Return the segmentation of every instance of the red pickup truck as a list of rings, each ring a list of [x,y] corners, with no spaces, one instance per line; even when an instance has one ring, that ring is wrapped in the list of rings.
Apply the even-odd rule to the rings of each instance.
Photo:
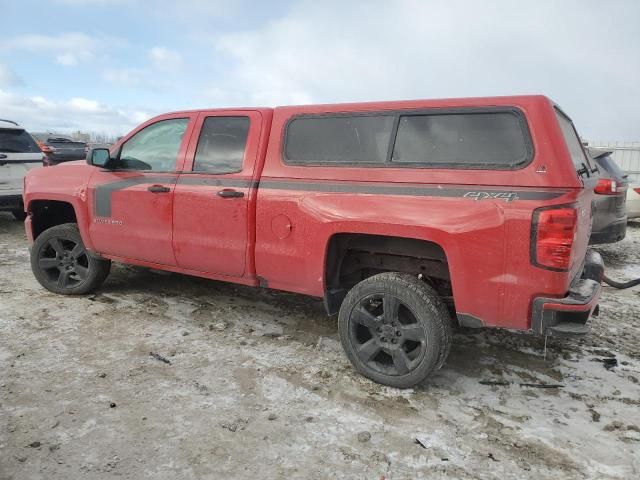
[[[450,350],[452,326],[524,329],[544,335],[582,334],[599,298],[604,265],[599,255],[588,250],[593,190],[599,174],[583,148],[571,121],[559,107],[544,96],[501,97],[185,111],[161,115],[142,124],[109,149],[93,149],[86,160],[29,172],[23,185],[27,235],[31,242],[31,265],[36,278],[47,289],[62,294],[83,294],[98,288],[108,275],[111,260],[225,281],[284,290],[323,298],[329,315],[339,313],[339,333],[346,353],[358,372],[378,382],[397,387],[414,386],[442,365]]]

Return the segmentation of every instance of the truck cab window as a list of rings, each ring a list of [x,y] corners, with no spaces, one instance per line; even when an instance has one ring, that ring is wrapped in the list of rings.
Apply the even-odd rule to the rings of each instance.
[[[250,123],[249,118],[244,116],[234,117],[209,117],[205,119],[199,139],[194,161],[193,171],[220,174],[241,172]]]
[[[178,154],[189,119],[184,118],[159,121],[146,127],[127,140],[122,146],[117,167],[121,169],[136,170],[169,171],[175,171]]]

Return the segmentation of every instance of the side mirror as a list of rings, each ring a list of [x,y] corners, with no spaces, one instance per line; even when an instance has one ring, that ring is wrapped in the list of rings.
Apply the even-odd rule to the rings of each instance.
[[[110,158],[110,153],[108,149],[104,148],[94,148],[89,151],[86,159],[88,164],[99,167],[106,167],[109,162]]]

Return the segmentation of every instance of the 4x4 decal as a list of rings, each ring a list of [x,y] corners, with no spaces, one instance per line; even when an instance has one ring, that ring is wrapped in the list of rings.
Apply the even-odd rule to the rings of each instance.
[[[477,201],[480,200],[490,199],[499,200],[503,200],[509,202],[519,199],[518,193],[514,192],[507,192],[485,191],[471,191],[464,194],[463,197],[467,198],[471,198]]]

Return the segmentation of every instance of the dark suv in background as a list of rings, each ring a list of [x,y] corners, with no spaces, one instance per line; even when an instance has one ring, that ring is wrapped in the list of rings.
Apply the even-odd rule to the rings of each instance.
[[[591,147],[587,147],[588,153],[594,160],[600,171],[600,178],[594,190],[596,194],[594,208],[592,232],[589,244],[615,243],[623,239],[626,234],[627,219],[626,210],[626,198],[628,186],[627,176],[614,161],[611,155],[612,151]]]
[[[86,143],[74,139],[68,135],[53,133],[34,133],[33,135],[45,156],[44,165],[49,166],[56,165],[63,162],[75,160],[82,160],[86,158],[88,147]]]

